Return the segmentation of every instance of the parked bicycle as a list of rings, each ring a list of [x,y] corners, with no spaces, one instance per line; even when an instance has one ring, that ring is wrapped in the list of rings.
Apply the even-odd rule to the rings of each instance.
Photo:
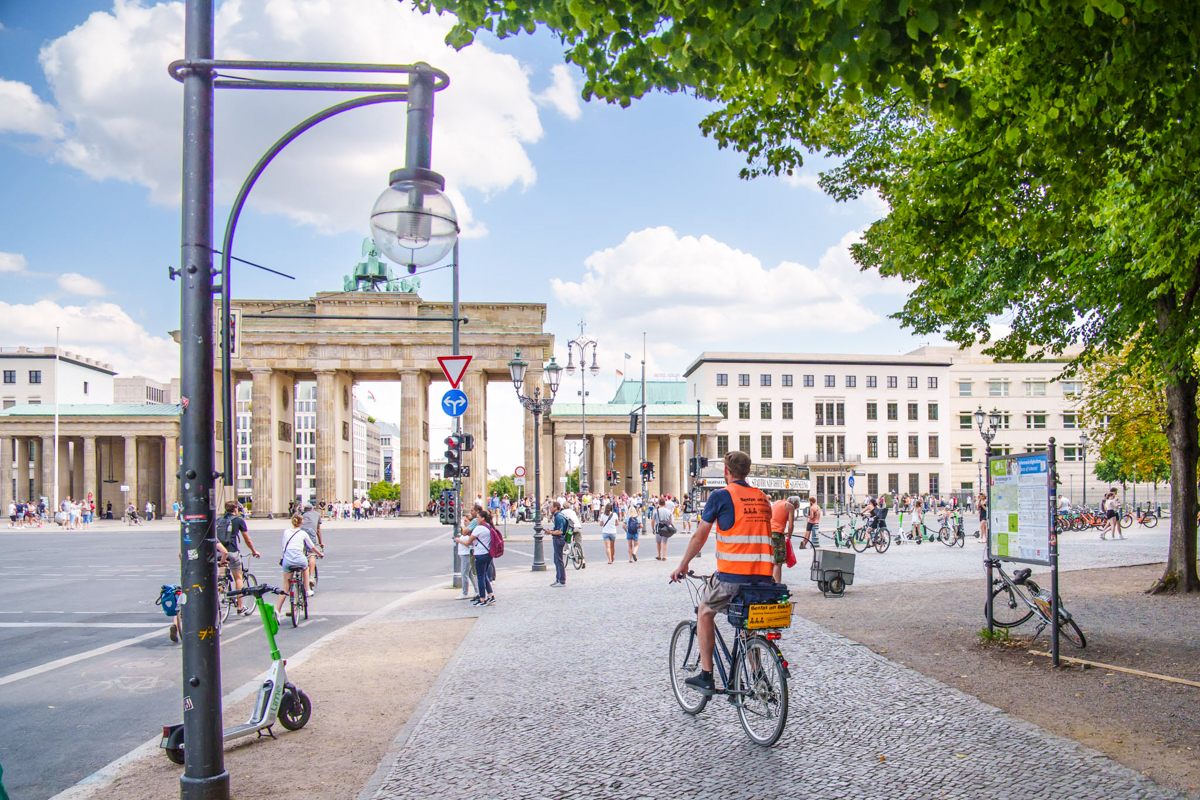
[[[1152,509],[1148,508],[1142,510],[1126,511],[1121,518],[1120,523],[1122,527],[1128,527],[1132,525],[1134,521],[1148,528],[1152,528],[1156,526],[1158,522],[1158,516]]]
[[[891,536],[884,519],[877,519],[873,524],[869,524],[859,529],[852,543],[854,550],[860,553],[864,552],[870,547],[874,547],[878,553],[883,553],[888,549],[891,543]]]
[[[1001,560],[993,558],[985,562],[997,571],[998,576],[992,579],[992,617],[994,626],[1009,629],[1020,626],[1036,614],[1040,621],[1034,633],[1035,638],[1052,623],[1051,612],[1051,596],[1049,591],[1041,589],[1030,577],[1032,570],[1028,568],[1018,569],[1011,577],[1004,571]],[[1066,609],[1060,596],[1058,600],[1058,622],[1060,635],[1077,648],[1086,648],[1086,639],[1081,629]]]
[[[780,631],[791,626],[791,606],[783,586],[783,596],[754,598],[754,585],[747,585],[731,604],[727,616],[735,631],[732,650],[727,646],[719,626],[715,627],[714,676],[720,678],[714,694],[724,694],[735,707],[742,727],[751,740],[763,746],[772,746],[778,741],[786,725],[789,699],[787,682],[790,675],[787,662],[775,643],[783,636]],[[669,678],[675,698],[683,711],[691,715],[699,714],[707,705],[709,697],[685,684],[685,680],[700,673],[700,658],[696,619],[692,618],[679,623],[671,636],[669,654]],[[689,572],[685,578],[695,612],[698,608],[700,588],[709,577]]]
[[[952,547],[956,544],[961,547],[965,547],[965,532],[962,514],[957,510],[953,511],[948,520],[948,524],[944,525],[940,528],[938,536],[939,540],[948,547]]]
[[[564,533],[564,556],[572,565],[577,570],[586,568],[586,562],[581,540],[581,534],[576,531],[568,531]]]

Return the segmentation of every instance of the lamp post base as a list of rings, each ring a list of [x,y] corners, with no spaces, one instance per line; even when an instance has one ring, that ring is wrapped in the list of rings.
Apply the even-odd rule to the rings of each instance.
[[[537,572],[542,571],[547,571],[547,566],[544,556],[544,535],[541,524],[541,519],[535,521],[533,538],[534,550],[533,560],[531,571]]]
[[[180,777],[181,791],[181,799],[186,800],[226,800],[230,797],[229,788],[230,783],[228,771],[224,771],[217,775],[200,778],[191,778],[185,775]]]

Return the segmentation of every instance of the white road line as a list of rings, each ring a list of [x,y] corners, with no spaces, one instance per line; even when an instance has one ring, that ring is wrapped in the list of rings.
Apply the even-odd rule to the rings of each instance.
[[[418,549],[440,541],[449,544],[454,544],[445,533],[443,533],[426,541],[408,548],[398,553],[385,557],[388,559],[393,559],[405,555]]]
[[[505,550],[506,554],[510,552],[529,557],[529,558],[533,558],[535,554],[527,552],[518,550],[514,548],[508,548],[507,546]]]
[[[167,626],[161,624],[154,626],[159,629],[134,638],[117,642],[98,648],[43,664],[39,666],[8,675],[0,677],[0,686],[44,673],[74,663],[148,640],[152,638],[164,635],[163,629]]]
[[[170,623],[102,623],[80,622],[0,622],[0,628],[161,628]]]

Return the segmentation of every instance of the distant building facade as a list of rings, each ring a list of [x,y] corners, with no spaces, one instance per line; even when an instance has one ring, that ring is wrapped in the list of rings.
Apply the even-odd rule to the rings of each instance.
[[[174,379],[167,385],[142,376],[131,377],[116,377],[113,382],[114,388],[113,402],[120,404],[153,404],[174,405],[179,403],[180,396],[179,379]]]
[[[60,349],[57,354],[54,347],[34,348],[21,346],[0,348],[0,399],[3,410],[20,405],[54,404],[56,385],[58,390],[57,400],[61,404],[108,404],[114,402],[114,370],[112,365],[68,351]]]

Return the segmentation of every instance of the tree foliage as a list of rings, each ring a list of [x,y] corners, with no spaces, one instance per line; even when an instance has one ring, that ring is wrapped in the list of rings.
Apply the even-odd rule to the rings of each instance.
[[[453,481],[450,479],[434,479],[430,481],[430,499],[437,499],[442,491],[453,489]]]
[[[1091,445],[1100,454],[1095,469],[1096,476],[1107,482],[1159,483],[1170,480],[1170,450],[1166,432],[1171,421],[1166,407],[1165,382],[1161,373],[1151,365],[1141,362],[1131,362],[1124,353],[1105,355],[1086,373],[1084,391],[1078,407],[1081,425],[1088,431]]]
[[[488,495],[495,494],[501,498],[507,495],[511,501],[515,501],[521,494],[521,487],[518,487],[515,482],[515,476],[510,475],[506,475],[488,483]]]
[[[396,484],[383,480],[369,487],[367,491],[367,496],[372,502],[391,501],[399,501],[400,497],[400,487]]]

